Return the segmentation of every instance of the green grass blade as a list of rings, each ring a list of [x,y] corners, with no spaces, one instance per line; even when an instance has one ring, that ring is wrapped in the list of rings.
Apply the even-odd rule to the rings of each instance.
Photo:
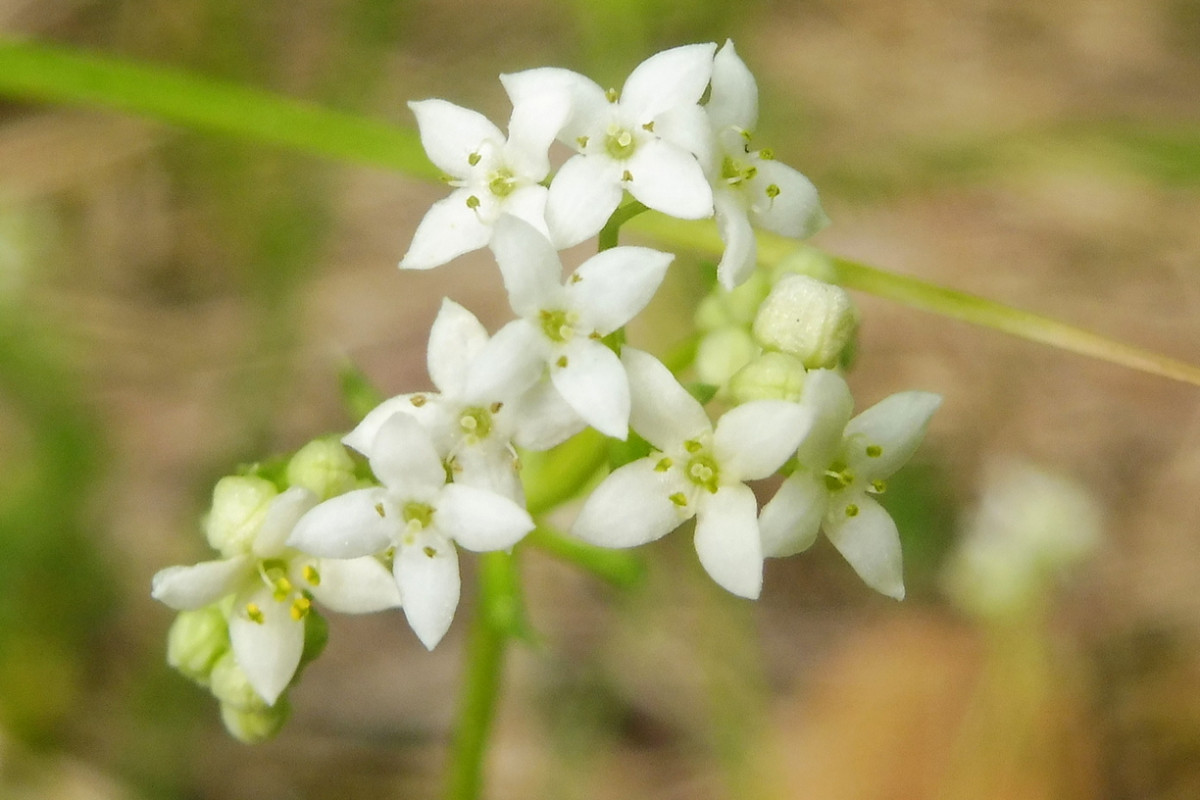
[[[430,164],[414,131],[274,94],[152,65],[146,65],[105,56],[86,54],[70,48],[25,42],[0,41],[0,93],[30,100],[97,107],[141,115],[197,129],[260,141],[342,161],[395,169],[417,178],[437,179],[440,173]]]

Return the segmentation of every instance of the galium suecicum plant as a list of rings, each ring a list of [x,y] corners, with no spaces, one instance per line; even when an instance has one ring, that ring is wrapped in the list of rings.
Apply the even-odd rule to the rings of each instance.
[[[500,76],[513,105],[507,134],[477,113],[438,99],[411,103],[423,145],[452,188],[420,221],[400,268],[429,269],[486,246],[499,267],[514,319],[491,335],[470,311],[446,298],[430,331],[426,365],[435,390],[406,392],[376,405],[341,441],[319,440],[298,452],[284,469],[254,468],[218,483],[206,533],[221,558],[159,572],[152,594],[182,613],[171,631],[169,661],[218,697],[229,730],[249,742],[272,735],[282,719],[287,689],[324,641],[319,609],[359,614],[400,607],[421,644],[433,650],[452,624],[460,597],[459,550],[481,553],[481,636],[512,637],[521,623],[495,633],[502,614],[488,613],[489,592],[516,582],[511,553],[536,529],[538,541],[594,569],[604,548],[630,548],[658,539],[694,519],[694,543],[700,563],[715,582],[737,596],[756,599],[763,589],[763,559],[803,551],[822,529],[869,586],[895,598],[904,596],[896,525],[875,499],[918,445],[940,398],[924,392],[900,392],[853,418],[850,391],[841,374],[853,346],[859,315],[845,291],[808,275],[758,269],[753,227],[802,238],[828,223],[809,179],[751,145],[758,116],[757,85],[731,43],[681,46],[655,55],[635,68],[619,93],[568,70],[545,68]],[[626,346],[625,327],[651,302],[675,255],[616,243],[620,224],[647,209],[685,219],[713,217],[726,246],[711,293],[696,313],[701,338],[694,364],[667,366],[652,354],[666,343]],[[546,511],[582,499],[569,538],[545,528]],[[559,252],[598,235],[599,252],[565,274]],[[553,172],[551,144],[558,140],[574,152]],[[555,452],[589,466],[553,469]],[[460,721],[465,727],[486,725],[486,707]],[[678,375],[693,365],[701,382],[685,388]],[[773,499],[759,506],[773,476],[783,480]],[[478,658],[498,659],[499,645],[472,649]],[[521,462],[548,458],[530,479]]]

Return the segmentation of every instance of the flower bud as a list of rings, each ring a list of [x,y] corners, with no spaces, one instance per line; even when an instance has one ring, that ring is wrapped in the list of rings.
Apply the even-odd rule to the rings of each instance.
[[[753,325],[754,336],[764,348],[794,355],[809,369],[837,367],[844,351],[851,343],[858,325],[858,314],[848,294],[841,288],[804,275],[789,275],[780,280],[760,307]]]
[[[301,486],[315,493],[322,501],[354,489],[355,483],[355,462],[340,442],[331,438],[321,438],[313,441],[304,446],[292,457],[287,466],[286,475],[289,486]]]
[[[214,489],[212,507],[205,524],[207,539],[211,546],[227,558],[250,552],[271,501],[278,493],[276,486],[266,479],[252,476],[228,476],[219,480]]]
[[[220,607],[216,604],[197,609],[180,612],[169,629],[167,643],[167,660],[170,665],[188,678],[202,685],[208,685],[215,662],[223,655],[229,651],[230,643],[226,619]]]
[[[217,660],[210,673],[210,691],[223,705],[246,711],[268,708],[266,701],[254,690],[245,672],[238,663],[232,652],[228,651]]]
[[[740,369],[748,363],[759,353],[759,347],[747,331],[740,327],[726,326],[709,333],[702,338],[696,351],[695,364],[697,376],[702,382],[716,386],[722,386]]]
[[[806,376],[806,370],[800,360],[788,354],[776,352],[766,352],[751,361],[734,375],[730,382],[730,392],[739,404],[759,400],[771,399],[795,402],[800,399]]]
[[[727,290],[718,285],[698,305],[695,315],[695,323],[697,328],[703,331],[711,331],[728,325],[747,326],[751,323],[759,306],[767,295],[771,285],[762,271],[756,271],[744,282],[733,290]]]
[[[257,744],[275,738],[290,715],[290,705],[282,698],[273,706],[247,710],[225,703],[221,704],[221,720],[231,735],[246,744]]]

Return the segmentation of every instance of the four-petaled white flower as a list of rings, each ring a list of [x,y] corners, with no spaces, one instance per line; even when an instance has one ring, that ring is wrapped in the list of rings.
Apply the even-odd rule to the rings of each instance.
[[[651,355],[626,347],[622,352],[633,394],[631,426],[657,450],[649,456],[617,468],[590,495],[572,528],[573,534],[591,543],[611,547],[631,547],[658,539],[691,517],[696,516],[695,546],[702,565],[719,585],[740,596],[756,599],[761,590],[763,558],[754,492],[743,482],[768,477],[788,459],[808,431],[812,412],[793,402],[765,400],[746,403],[725,413],[714,428],[702,406],[674,379],[669,370]]]
[[[569,113],[569,104],[551,91],[531,97],[514,106],[507,137],[480,113],[437,99],[408,103],[416,116],[423,146],[432,162],[447,175],[454,192],[431,207],[416,230],[409,250],[400,263],[402,269],[427,269],[439,266],[462,254],[484,247],[490,238],[492,225],[502,212],[516,215],[544,231],[547,190],[541,183],[550,171],[548,149]]]
[[[395,412],[379,428],[370,447],[370,467],[384,486],[351,491],[316,506],[298,521],[288,541],[292,547],[328,558],[351,558],[393,550],[394,575],[409,624],[425,646],[431,650],[442,638],[451,622],[459,600],[460,578],[455,543],[475,552],[509,549],[535,526],[528,512],[514,501],[494,492],[458,483],[447,483],[447,471],[426,429],[411,415]]]
[[[152,596],[178,611],[197,609],[234,595],[228,628],[233,654],[255,691],[272,706],[291,680],[300,661],[304,645],[304,622],[313,598],[332,610],[344,613],[367,613],[400,606],[400,594],[382,562],[370,556],[345,560],[315,558],[290,548],[285,543],[297,520],[317,503],[317,497],[306,489],[294,486],[271,500],[262,522],[245,551],[224,559],[166,568],[153,576]]]
[[[896,525],[885,509],[869,495],[884,492],[887,479],[912,456],[925,434],[929,420],[942,401],[939,395],[916,391],[894,394],[851,419],[853,401],[845,381],[832,370],[813,370],[807,377],[799,404],[812,408],[816,415],[813,430],[796,453],[798,466],[759,515],[765,556],[786,556],[808,549],[821,529],[869,587],[900,600],[904,595],[901,548]]]
[[[706,159],[711,148],[710,131],[699,101],[710,80],[715,43],[682,46],[661,52],[641,63],[629,76],[620,92],[606,91],[588,78],[564,69],[542,68],[500,76],[515,106],[539,97],[570,97],[571,113],[558,138],[578,152],[559,169],[550,186],[545,219],[556,247],[567,248],[598,233],[622,200],[624,189],[648,207],[679,218],[698,219],[712,215],[712,193],[697,157]]]
[[[507,214],[497,221],[491,246],[498,262],[513,311],[520,317],[499,330],[481,350],[477,367],[467,379],[466,392],[498,396],[522,391],[539,380],[548,366],[552,384],[583,421],[610,437],[626,438],[629,415],[629,383],[619,357],[599,340],[625,324],[649,302],[674,256],[642,247],[614,247],[587,260],[562,284],[562,264],[551,242],[526,223]]]
[[[712,156],[704,164],[706,173],[712,184],[716,223],[725,247],[718,269],[719,281],[729,290],[745,281],[756,266],[757,250],[752,224],[785,236],[806,239],[828,223],[813,185],[802,173],[776,161],[768,150],[751,151],[750,142],[758,117],[758,93],[754,78],[736,53],[732,41],[727,41],[714,58],[710,98],[705,106],[716,143]]]
[[[514,445],[533,450],[546,450],[581,430],[585,424],[547,380],[539,381],[521,394],[489,394],[469,390],[470,378],[484,363],[478,358],[489,338],[485,328],[469,310],[446,298],[431,329],[427,357],[428,372],[439,392],[406,394],[389,399],[371,411],[356,428],[343,438],[343,443],[370,458],[379,428],[395,413],[407,413],[422,423],[431,435],[438,453],[451,469],[455,482],[490,490],[522,503],[523,494],[516,466]]]

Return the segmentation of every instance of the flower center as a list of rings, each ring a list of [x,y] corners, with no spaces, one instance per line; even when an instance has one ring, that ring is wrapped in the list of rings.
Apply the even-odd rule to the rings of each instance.
[[[271,597],[274,602],[290,605],[289,612],[293,620],[300,621],[306,616],[312,605],[311,598],[304,588],[296,586],[288,576],[288,565],[285,559],[265,559],[259,563],[257,571],[261,580],[271,591]],[[246,616],[257,624],[265,624],[265,613],[256,603],[248,603],[245,608]],[[313,565],[306,565],[301,573],[302,579],[311,587],[319,585],[321,576]]]
[[[694,484],[710,493],[716,493],[719,486],[719,466],[714,458],[703,447],[699,442],[691,440],[685,443],[685,448],[690,455],[684,470],[685,477]]]
[[[489,436],[493,428],[492,412],[488,408],[472,407],[463,410],[459,417],[458,422],[459,429],[466,437],[476,440],[482,440]]]
[[[824,480],[827,490],[831,492],[838,492],[850,486],[855,481],[855,476],[843,462],[836,462],[824,473]]]
[[[576,313],[560,310],[540,310],[539,315],[543,332],[551,341],[561,344],[566,343],[575,337],[574,325],[578,322]]]
[[[722,161],[721,172],[721,179],[733,188],[738,188],[744,183],[753,179],[757,174],[757,166],[753,164],[726,155]]]
[[[517,187],[517,181],[511,170],[505,167],[493,172],[489,177],[488,187],[492,194],[498,198],[504,198],[511,194]]]
[[[625,160],[632,156],[637,145],[634,135],[630,130],[613,125],[609,129],[605,139],[605,151],[613,158],[617,160]]]

